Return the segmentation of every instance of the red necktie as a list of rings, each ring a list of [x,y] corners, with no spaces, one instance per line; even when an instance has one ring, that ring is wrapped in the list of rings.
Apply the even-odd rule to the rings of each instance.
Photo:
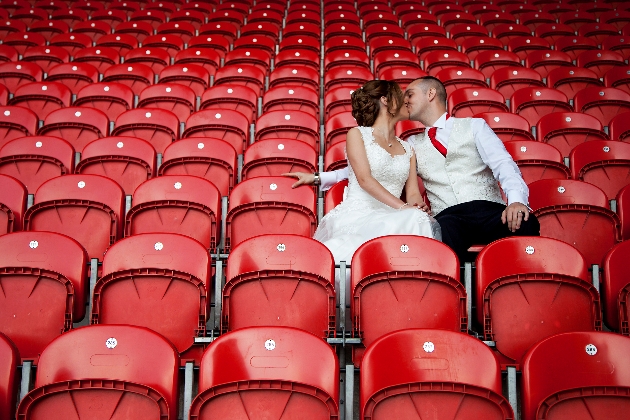
[[[436,137],[437,127],[433,127],[429,128],[428,133],[429,138],[434,147],[444,156],[446,156],[447,152],[447,150],[444,146],[443,144],[436,140]],[[446,115],[446,119],[447,119],[451,116],[448,112]]]

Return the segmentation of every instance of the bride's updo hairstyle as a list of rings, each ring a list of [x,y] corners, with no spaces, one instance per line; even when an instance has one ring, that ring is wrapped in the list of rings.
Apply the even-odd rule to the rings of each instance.
[[[368,127],[373,125],[379,113],[380,107],[380,97],[387,97],[387,110],[391,115],[395,115],[403,105],[403,93],[399,86],[396,82],[383,80],[373,80],[367,82],[360,88],[355,90],[351,96],[352,110],[352,114],[358,125]]]

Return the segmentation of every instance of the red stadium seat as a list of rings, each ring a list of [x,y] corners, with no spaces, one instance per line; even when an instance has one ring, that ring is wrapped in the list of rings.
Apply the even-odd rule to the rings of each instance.
[[[348,182],[347,180],[342,180],[333,185],[330,189],[325,192],[324,201],[324,214],[326,214],[343,201],[343,197],[345,193]],[[343,167],[347,166],[347,163],[344,159]]]
[[[537,344],[528,353],[523,362],[523,403],[522,407],[523,419],[530,420],[541,418],[622,418],[630,405],[627,394],[617,392],[630,386],[630,378],[627,373],[627,360],[625,356],[630,348],[630,339],[614,334],[602,332],[572,332],[551,337]]]
[[[519,15],[519,22],[531,29],[534,32],[538,26],[542,24],[551,24],[556,23],[556,17],[550,13],[539,11],[534,12],[527,12]]]
[[[567,25],[558,23],[544,23],[538,25],[534,30],[535,36],[539,37],[546,40],[551,43],[554,43],[558,38],[566,36],[575,36],[575,30],[571,27]]]
[[[32,82],[34,83],[25,84],[17,88],[14,92],[13,98],[9,101],[9,105],[15,105],[25,107],[35,112],[40,120],[45,120],[48,115],[55,110],[70,106],[72,93],[68,87],[58,82]]]
[[[19,106],[4,106],[0,108],[0,148],[9,141],[17,138],[36,134],[38,123],[38,117],[34,112],[26,108]]]
[[[369,52],[372,57],[376,54],[381,51],[390,50],[396,50],[411,51],[412,47],[409,41],[395,36],[384,35],[374,37],[367,43],[369,50]]]
[[[310,36],[299,35],[295,35],[287,36],[283,34],[283,39],[279,46],[279,51],[310,51],[316,53],[320,53],[320,43],[319,38],[316,39]]]
[[[126,215],[125,236],[130,236],[142,233],[165,232],[182,234],[197,240],[214,254],[220,238],[221,210],[221,195],[217,188],[208,180],[200,177],[187,175],[165,175],[144,181],[133,193],[133,206]]]
[[[594,71],[587,68],[577,67],[566,67],[562,66],[550,71],[547,77],[547,83],[548,87],[559,90],[565,94],[568,98],[573,99],[576,93],[587,87],[594,86],[604,86],[599,77]]]
[[[604,78],[604,82],[607,87],[611,87],[615,88],[620,89],[630,94],[630,66],[624,65],[622,66],[616,66],[612,68],[605,74]]]
[[[486,36],[474,36],[464,40],[461,45],[461,51],[467,54],[469,58],[473,61],[480,52],[485,51],[490,51],[503,50],[504,48],[503,43],[497,39]]]
[[[480,70],[488,79],[498,69],[508,67],[522,67],[520,58],[514,52],[506,51],[491,50],[481,52],[474,58],[474,68]]]
[[[361,28],[358,24],[356,25],[345,23],[327,23],[324,28],[324,41],[328,41],[328,39],[334,36],[353,36],[362,40],[363,38],[363,33]]]
[[[186,122],[186,129],[182,135],[182,138],[195,137],[207,137],[220,139],[226,141],[233,146],[238,154],[242,154],[248,143],[250,123],[247,118],[240,112],[230,109],[206,109],[195,113],[190,116]]]
[[[496,25],[492,30],[492,36],[503,42],[503,44],[507,46],[510,40],[517,37],[528,36],[532,35],[531,29],[526,26],[520,24],[512,23],[502,23]]]
[[[17,385],[16,374],[20,356],[12,341],[0,333],[0,360],[3,360],[0,364],[0,415],[8,419],[14,418],[15,414],[17,391]]]
[[[159,77],[159,83],[169,83],[179,84],[190,88],[194,91],[196,96],[200,97],[210,84],[210,75],[207,70],[200,66],[192,64],[176,64],[167,67],[160,72]]]
[[[26,24],[18,20],[8,19],[7,17],[0,25],[0,34],[3,38],[11,34],[18,33],[22,33],[22,36],[26,32],[28,28]],[[19,38],[13,38],[15,42],[19,42]]]
[[[61,175],[74,173],[75,149],[67,142],[58,137],[36,136],[30,136],[12,140],[0,148],[0,173],[14,178],[24,184],[30,194],[34,194],[41,184],[48,180]]]
[[[621,112],[611,120],[609,124],[609,129],[610,139],[615,140],[623,141],[627,142],[630,141],[630,112]]]
[[[281,24],[274,22],[270,21],[266,21],[252,22],[249,20],[252,16],[251,15],[248,17],[248,23],[242,26],[240,32],[241,36],[258,35],[273,38],[277,43],[279,36]]]
[[[601,329],[601,312],[599,294],[589,280],[586,262],[583,256],[570,245],[554,239],[539,237],[513,237],[497,241],[485,247],[476,258],[477,275],[476,292],[478,320],[484,324],[484,340],[495,342],[497,355],[503,364],[519,364],[529,348],[540,340],[558,333],[574,331],[592,331]],[[508,259],[513,263],[509,265],[496,263]]]
[[[376,37],[383,36],[396,37],[400,38],[404,38],[404,32],[402,28],[397,25],[398,21],[396,19],[396,23],[389,21],[382,21],[384,22],[374,21],[372,22],[365,28],[366,40],[368,42]],[[377,12],[377,16],[378,15],[385,17],[385,15]]]
[[[295,10],[288,13],[286,17],[286,24],[299,23],[307,23],[319,25],[321,24],[320,14],[319,10],[318,12],[306,10],[307,11]]]
[[[319,122],[312,114],[307,112],[294,110],[282,111],[270,111],[260,116],[256,123],[256,127],[255,140],[258,141],[269,138],[290,138],[302,141],[314,148],[314,150],[319,150]]]
[[[8,45],[0,45],[0,62],[4,63],[5,62],[13,62],[18,61],[19,55],[17,51],[12,47]]]
[[[207,179],[215,185],[222,196],[228,196],[237,181],[237,153],[231,145],[224,141],[211,138],[187,138],[173,143],[164,150],[162,164],[159,169],[158,175],[191,175]]]
[[[423,22],[406,25],[408,35],[408,39],[417,47],[417,43],[422,42],[422,39],[427,37],[436,38],[446,38],[446,30],[440,25],[434,22],[433,23]],[[455,45],[454,39],[448,42]]]
[[[0,174],[0,187],[2,188],[3,194],[0,200],[0,235],[2,235],[13,232],[21,231],[23,226],[23,215],[26,210],[27,198],[27,189],[21,182],[16,179],[9,176]]]
[[[591,141],[578,145],[571,151],[570,158],[572,174],[572,178],[581,180],[597,186],[605,192],[607,197],[611,200],[615,198],[620,190],[630,183],[629,175],[630,165],[630,144],[622,142],[614,141],[598,140],[600,141]]]
[[[217,416],[225,418],[237,412],[251,418],[294,418],[306,413],[311,420],[326,420],[338,418],[339,412],[339,366],[334,350],[320,338],[301,330],[287,327],[254,327],[242,329],[223,335],[212,344],[203,355],[199,375],[199,395],[194,398],[190,411],[191,419],[204,420]],[[281,364],[274,362],[280,358]],[[233,369],[240,365],[242,369]]]
[[[582,52],[592,50],[598,50],[598,44],[594,39],[578,36],[565,36],[555,40],[554,45],[555,50],[564,52],[570,56],[572,60],[575,60]]]
[[[359,366],[365,350],[380,337],[393,331],[414,328],[434,328],[467,332],[466,292],[459,280],[459,262],[453,251],[445,245],[434,240],[421,237],[396,235],[374,239],[358,247],[352,259],[351,282],[352,293],[351,310],[354,328],[354,335],[362,338],[362,345],[353,347],[353,361],[355,366]],[[410,260],[407,253],[416,256]]]
[[[86,250],[90,258],[102,259],[106,249],[118,239],[122,237],[122,231],[124,208],[124,192],[117,183],[107,178],[95,175],[69,174],[64,176],[56,177],[42,184],[35,194],[34,205],[27,210],[24,217],[24,230],[58,232],[71,237],[79,242]]]
[[[77,51],[88,47],[92,47],[92,39],[88,36],[84,34],[78,33],[77,34],[71,33],[66,34],[59,34],[53,37],[50,41],[49,45],[54,46],[60,47],[64,49],[73,57]]]
[[[325,94],[324,99],[324,110],[326,119],[337,113],[350,111],[352,110],[351,101],[351,95],[355,88],[343,87],[339,87],[328,90]]]
[[[331,116],[325,123],[325,133],[326,149],[338,142],[342,142],[346,140],[346,135],[349,130],[357,125],[356,121],[349,110],[348,112],[339,112]]]
[[[569,179],[571,174],[569,169],[564,163],[562,154],[554,147],[548,144],[526,140],[512,140],[504,143],[506,149],[510,154],[519,168],[524,181],[528,184],[541,179]]]
[[[497,90],[507,99],[511,98],[514,92],[522,88],[533,87],[546,87],[539,73],[531,69],[519,67],[503,67],[494,71],[490,77],[490,88]]]
[[[225,247],[224,252],[230,252],[232,248],[249,238],[264,234],[294,234],[311,238],[315,230],[317,220],[315,210],[316,197],[313,189],[308,187],[292,189],[293,180],[286,177],[255,177],[237,184],[230,195],[228,213],[226,219]]]
[[[550,71],[559,67],[573,67],[573,59],[567,54],[561,51],[547,50],[549,51],[533,51],[529,53],[525,60],[525,67],[533,69],[540,73],[543,78],[547,77]]]
[[[462,67],[452,67],[450,68],[445,68],[439,71],[435,76],[442,81],[446,89],[447,97],[453,94],[457,90],[463,88],[472,88],[474,87],[487,88],[486,79],[483,73],[475,69]]]
[[[540,118],[545,115],[555,112],[570,112],[574,110],[569,103],[565,94],[555,89],[540,87],[532,87],[530,88],[524,88],[520,89],[513,94],[510,101],[511,112],[522,116],[527,119],[531,126],[536,125]]]
[[[324,44],[324,50],[326,54],[339,50],[352,50],[360,52],[366,52],[366,46],[365,42],[361,39],[354,36],[342,35],[337,35],[329,38]]]
[[[115,121],[119,115],[133,107],[134,103],[134,94],[131,88],[123,84],[115,82],[101,82],[103,83],[92,84],[85,87],[80,90],[74,102],[74,107],[86,107],[100,110],[106,114],[110,121]]]
[[[418,67],[405,65],[397,65],[386,67],[378,72],[378,77],[381,80],[389,80],[398,83],[403,90],[413,81],[427,75],[425,72]]]
[[[133,64],[137,63],[144,64],[151,68],[154,73],[158,73],[171,63],[171,58],[168,52],[160,48],[134,48],[126,53],[124,56],[124,64]]]
[[[92,314],[92,324],[123,324],[146,327],[161,334],[170,341],[180,354],[183,362],[193,359],[198,365],[203,350],[193,342],[196,337],[204,337],[209,305],[211,259],[206,248],[196,241],[186,236],[161,232],[133,235],[118,242],[109,249],[103,261],[102,277],[95,284]]]
[[[205,22],[206,17],[204,13],[198,10],[186,10],[182,9],[173,12],[169,18],[169,22],[182,22],[189,23],[197,30],[201,29],[200,28]],[[187,4],[183,5],[186,6]]]
[[[318,41],[320,40],[321,30],[319,25],[304,23],[291,23],[293,24],[286,25],[283,29],[283,36],[294,36],[298,35],[304,37],[310,37],[315,39]]]
[[[120,23],[127,21],[127,15],[123,10],[111,9],[105,10],[106,9],[94,11],[91,16],[91,20],[98,21],[103,21],[109,25],[115,30]]]
[[[0,273],[2,273],[3,292],[0,305],[1,332],[10,338],[17,348],[22,360],[33,360],[37,365],[37,359],[48,344],[60,335],[72,329],[73,322],[77,322],[84,318],[88,285],[87,277],[88,257],[83,247],[76,241],[64,235],[50,232],[18,232],[0,236]]]
[[[92,64],[76,62],[60,64],[53,67],[48,71],[46,80],[49,82],[58,82],[64,84],[71,90],[73,94],[77,94],[81,89],[89,84],[97,83],[99,79],[99,72]]]
[[[38,82],[43,81],[43,71],[39,65],[35,63],[23,62],[8,62],[0,64],[0,81],[12,94],[19,87],[29,83]]]
[[[347,160],[345,146],[345,141],[336,143],[327,149],[324,158],[324,167],[326,171],[331,171],[343,168],[348,165]],[[343,189],[341,191],[343,194]]]
[[[463,88],[455,90],[447,99],[449,109],[454,116],[461,117],[465,117],[484,112],[507,112],[508,110],[502,94],[492,89],[480,87],[473,87],[469,88]]]
[[[204,68],[213,76],[219,66],[221,57],[217,52],[209,48],[188,48],[179,52],[178,52],[174,59],[175,64],[193,64],[198,65]]]
[[[603,22],[598,22],[594,23],[586,23],[578,28],[578,35],[593,39],[600,45],[607,37],[619,35],[619,31],[617,27],[611,24]]]
[[[390,418],[393,412],[400,418],[468,418],[505,420],[515,418],[509,403],[502,395],[501,369],[491,350],[480,341],[466,334],[451,331],[428,329],[410,329],[391,333],[379,339],[366,351],[361,368],[360,398],[359,409],[362,419],[382,420]]]
[[[608,208],[608,200],[604,192],[596,186],[578,180],[566,180],[544,179],[530,184],[530,205],[539,221],[541,236],[558,239],[575,247],[583,254],[588,265],[600,264],[605,253],[618,242],[619,234],[619,218]]]
[[[262,101],[262,110],[263,114],[273,111],[291,111],[293,110],[306,112],[314,115],[317,120],[319,120],[319,87],[315,91],[308,86],[288,85],[282,85],[270,88],[264,95]]]
[[[203,51],[207,50],[211,50],[210,54],[212,54],[212,51],[218,53],[221,58],[224,58],[227,53],[230,49],[231,42],[223,35],[205,34],[207,35],[200,35],[192,38],[188,43],[188,48],[192,48],[197,49]]]
[[[135,137],[107,137],[93,141],[83,148],[81,160],[77,165],[75,172],[79,174],[87,174],[100,175],[116,181],[123,189],[126,195],[131,196],[137,187],[143,182],[155,176],[156,158],[156,152],[152,145],[146,141]]]
[[[49,72],[51,68],[59,64],[70,62],[70,55],[66,50],[60,47],[52,46],[45,46],[43,47],[31,47],[26,50],[22,58],[22,61],[38,64],[45,73]]]
[[[582,112],[596,117],[604,126],[608,126],[611,120],[620,113],[630,110],[630,93],[624,91],[619,89],[613,88],[590,87],[582,90],[575,95],[574,100],[574,106],[576,111]]]
[[[33,420],[49,418],[52,413],[66,419],[70,416],[92,416],[96,410],[109,413],[120,412],[128,414],[138,420],[156,418],[175,419],[178,412],[178,377],[179,357],[172,344],[161,335],[147,329],[126,325],[100,325],[81,328],[63,335],[50,344],[41,355],[33,390],[22,400],[18,408],[18,417]],[[93,405],[94,397],[99,403],[97,407]]]
[[[616,36],[610,36],[605,39],[602,43],[602,49],[612,51],[618,52],[620,54],[627,60],[630,56],[630,37],[622,35],[618,35]]]
[[[245,116],[250,123],[256,120],[257,116],[258,96],[256,91],[246,86],[238,84],[223,84],[225,85],[215,86],[208,89],[202,94],[201,101],[200,110],[217,109],[231,109],[237,111]]]
[[[599,17],[599,21],[614,25],[619,31],[630,22],[630,12],[626,10],[612,10],[614,11],[603,12]]]
[[[604,320],[607,327],[616,332],[619,332],[626,336],[630,335],[629,321],[630,313],[628,309],[628,296],[630,292],[630,282],[625,274],[627,261],[630,256],[630,241],[626,240],[612,248],[606,255],[603,261],[602,266],[604,272],[602,280],[602,297],[604,312]],[[625,191],[630,191],[627,187]],[[622,227],[624,221],[622,218]]]
[[[109,67],[103,74],[102,82],[116,82],[128,86],[133,92],[135,96],[140,95],[143,89],[153,84],[155,79],[155,75],[151,68],[143,64],[136,63],[131,65],[125,64],[120,64]]]
[[[575,11],[562,13],[559,17],[559,22],[565,24],[569,25],[577,31],[580,27],[586,23],[596,23],[596,17],[592,14],[585,11],[579,11]]]
[[[251,65],[229,65],[221,68],[216,72],[213,85],[214,86],[225,84],[239,84],[250,87],[260,95],[263,91],[265,79],[265,74],[261,69]]]
[[[279,176],[285,173],[292,172],[305,172],[312,173],[317,171],[318,153],[309,145],[304,142],[288,138],[280,138],[278,139],[269,139],[258,141],[249,146],[245,152],[243,160],[242,179],[248,179],[259,176]]]
[[[469,23],[461,23],[453,25],[450,29],[450,38],[456,41],[461,46],[467,39],[483,37],[488,37],[488,30],[483,26],[473,23],[467,22]]]
[[[602,78],[612,69],[627,65],[623,56],[616,52],[603,50],[590,50],[580,53],[576,60],[577,66],[592,70],[596,73],[598,77]]]
[[[537,140],[543,142],[547,143],[557,148],[564,157],[568,157],[573,148],[585,142],[595,140],[608,140],[607,136],[601,124],[596,118],[586,114],[578,113],[557,112],[542,116],[536,126]]]
[[[526,36],[524,37],[517,37],[510,39],[507,45],[509,51],[515,53],[523,61],[531,51],[541,50],[544,51],[551,49],[550,42],[544,39],[534,36]]]
[[[120,56],[114,49],[107,47],[93,47],[89,48],[86,48],[80,51],[75,54],[73,63],[84,63],[93,65],[101,74],[104,70],[111,66],[120,63]]]
[[[0,84],[0,105],[4,106],[7,104],[9,95],[9,91],[8,90],[4,85]]]
[[[247,49],[243,48],[231,51],[225,56],[224,63],[226,65],[234,65],[238,66],[242,65],[249,66],[254,66],[262,70],[265,75],[268,75],[271,65],[272,54],[267,51],[259,49]]]
[[[484,4],[483,6],[486,6],[486,11],[481,11],[478,15],[480,23],[481,24],[486,27],[489,31],[493,31],[497,25],[508,24],[516,24],[516,18],[511,14],[503,12],[502,10],[495,5],[489,5]],[[497,10],[490,10],[494,8],[497,8]]]
[[[114,50],[123,57],[128,52],[139,47],[139,41],[142,42],[145,37],[141,37],[142,31],[136,28],[137,24],[123,23],[117,29],[115,34],[104,35],[96,41],[96,46],[112,48]],[[133,28],[127,29],[124,27],[127,25],[133,26]],[[149,24],[149,29],[151,28]]]
[[[495,133],[504,143],[510,141],[528,141],[535,140],[531,132],[529,124],[524,118],[518,115],[507,112],[485,112],[472,116],[476,118],[483,118],[490,127]]]
[[[426,57],[426,55],[436,50],[441,51],[448,50],[450,53],[450,50],[457,51],[457,44],[452,40],[447,38],[437,37],[429,36],[431,37],[426,37],[418,38],[417,42],[414,39],[414,47],[417,54],[421,61]]]
[[[41,35],[37,33],[23,32],[14,32],[8,34],[3,37],[3,44],[5,44],[13,47],[17,50],[19,54],[23,55],[26,50],[31,47],[38,46],[42,46],[46,45],[46,39]]]
[[[129,18],[129,22],[146,22],[151,24],[155,30],[158,28],[160,24],[164,23],[167,19],[166,15],[162,12],[158,10],[152,10],[145,9],[132,12]]]
[[[327,91],[335,87],[350,87],[354,88],[362,85],[366,82],[374,78],[373,74],[368,70],[363,67],[353,66],[344,66],[340,67],[336,67],[326,72],[324,76],[324,90]]]
[[[196,97],[195,93],[191,88],[175,83],[161,83],[146,88],[142,91],[138,99],[137,108],[154,108],[163,109],[171,112],[177,116],[180,122],[186,121],[196,109]]]
[[[169,54],[171,58],[174,58],[178,52],[184,49],[184,40],[179,36],[175,35],[161,34],[156,35],[152,35],[145,38],[142,44],[144,48],[159,48],[165,51]]]
[[[155,108],[145,108],[143,109],[135,109],[124,112],[119,115],[116,120],[115,127],[111,134],[113,136],[128,136],[140,138],[145,140],[152,144],[157,153],[162,153],[166,147],[178,138],[179,128],[179,121],[176,115],[169,111]]]
[[[330,52],[326,52],[324,56],[324,64],[325,74],[336,67],[347,67],[351,69],[355,67],[363,67],[367,70],[370,70],[370,60],[365,52],[366,51],[359,51],[351,49],[338,49]]]
[[[276,42],[273,38],[261,35],[248,35],[246,36],[242,36],[235,40],[233,45],[233,49],[237,49],[242,48],[246,49],[257,48],[267,51],[272,54],[272,58],[275,54]]]
[[[466,54],[457,51],[441,50],[435,50],[437,51],[432,51],[424,55],[424,71],[428,73],[429,75],[434,76],[443,69],[455,67],[460,68],[470,68],[470,60]]]
[[[80,21],[74,24],[73,28],[73,32],[84,34],[90,37],[95,43],[103,36],[111,34],[111,26],[102,21],[92,21],[86,20],[84,21]]]
[[[238,28],[235,23],[225,20],[210,22],[199,27],[199,36],[194,38],[195,42],[191,45],[196,45],[200,46],[209,43],[214,43],[221,52],[221,56],[224,56],[227,51],[229,51],[231,45],[237,37]],[[188,43],[189,47],[191,46],[190,40]]]
[[[157,29],[157,34],[160,35],[164,34],[167,35],[174,35],[179,37],[183,40],[185,44],[194,36],[196,35],[196,28],[190,23],[184,21],[178,22],[174,22],[171,21],[160,24]]]
[[[227,265],[225,286],[223,290],[222,321],[222,332],[226,332],[248,327],[295,327],[323,338],[335,336],[335,292],[334,261],[331,253],[324,245],[310,238],[294,235],[275,234],[254,237],[242,242],[231,250]]]
[[[340,23],[343,24],[353,24],[358,25],[360,24],[360,20],[356,13],[356,9],[351,11],[345,10],[332,11],[325,15],[325,21],[327,25],[330,24]]]
[[[284,50],[276,55],[274,62],[275,68],[278,68],[286,66],[309,66],[319,71],[320,65],[320,54],[309,50]],[[351,52],[356,53],[356,50]]]
[[[285,87],[299,86],[308,87],[317,92],[319,92],[319,71],[307,66],[283,66],[271,72],[269,79],[269,89],[280,86]]]
[[[108,132],[109,121],[107,115],[98,109],[79,107],[68,107],[59,109],[52,112],[45,118],[43,126],[37,131],[38,135],[56,136],[64,139],[70,143],[75,151],[79,152],[90,142],[96,139],[107,136]]]

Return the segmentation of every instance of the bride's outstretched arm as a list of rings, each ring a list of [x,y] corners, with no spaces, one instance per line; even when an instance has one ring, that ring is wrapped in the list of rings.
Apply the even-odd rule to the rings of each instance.
[[[409,175],[407,181],[405,185],[405,194],[407,201],[410,205],[415,205],[424,211],[428,211],[428,207],[424,201],[420,192],[418,182],[416,168],[416,159],[415,152],[413,152],[410,161],[410,168]]]
[[[390,193],[372,176],[369,163],[365,149],[365,145],[360,132],[357,128],[353,128],[347,133],[346,149],[348,160],[353,169],[361,188],[378,200],[391,207],[399,209],[405,204],[400,198],[396,197]]]

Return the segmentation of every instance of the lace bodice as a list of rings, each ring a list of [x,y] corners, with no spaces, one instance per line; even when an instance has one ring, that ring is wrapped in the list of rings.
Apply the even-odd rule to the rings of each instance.
[[[373,134],[373,128],[369,127],[358,127],[362,135],[368,160],[372,175],[378,182],[394,196],[399,197],[409,176],[410,164],[410,160],[412,152],[409,144],[397,138],[404,148],[406,152],[402,155],[390,155],[389,151],[385,149],[375,142]],[[351,165],[349,166],[348,189],[348,193],[347,198],[371,200],[372,201],[377,201],[360,187],[353,169]]]

